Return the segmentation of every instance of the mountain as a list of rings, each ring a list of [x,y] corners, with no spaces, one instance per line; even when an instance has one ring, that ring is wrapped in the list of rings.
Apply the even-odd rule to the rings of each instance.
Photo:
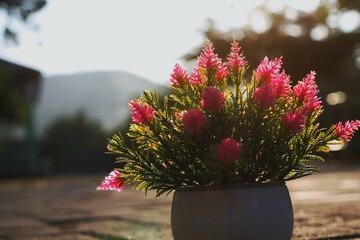
[[[71,75],[61,75],[44,78],[35,112],[36,116],[36,127],[38,134],[42,134],[47,126],[58,117],[65,116],[69,116],[79,111],[84,111],[89,118],[100,121],[104,128],[109,130],[117,126],[123,121],[128,119],[130,112],[127,106],[128,101],[133,98],[138,97],[145,89],[156,89],[160,91],[164,89],[164,86],[153,83],[145,79],[129,73],[123,72],[91,72],[87,73],[82,73]]]

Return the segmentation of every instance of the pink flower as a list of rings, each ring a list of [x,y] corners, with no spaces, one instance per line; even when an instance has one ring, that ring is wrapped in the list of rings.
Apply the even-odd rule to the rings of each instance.
[[[215,87],[208,87],[204,89],[204,90],[201,97],[201,101],[200,103],[202,108],[206,110],[208,110],[214,112],[218,111],[222,106],[225,100],[224,93],[219,89]]]
[[[124,183],[120,173],[116,170],[113,170],[109,175],[105,177],[105,178],[102,182],[96,189],[97,190],[107,190],[122,191],[124,188]]]
[[[315,79],[315,74],[317,74],[313,71],[312,71],[308,74],[307,74],[305,78],[302,79],[304,80],[297,82],[299,83],[295,86],[294,87],[294,94],[297,98],[299,102],[302,101],[307,101],[314,98],[318,92],[317,89],[317,87],[314,81]]]
[[[229,72],[226,67],[226,66],[223,65],[221,66],[217,69],[216,76],[217,81],[219,81],[219,82],[223,80],[224,78],[228,76]]]
[[[207,69],[208,72],[212,72],[211,71],[218,68],[221,64],[221,60],[216,53],[215,55],[214,52],[213,45],[208,39],[205,44],[201,54],[198,59],[198,66],[203,68]]]
[[[189,83],[193,85],[196,85],[201,84],[205,82],[205,79],[202,77],[200,72],[198,68],[197,67],[191,75],[189,79]]]
[[[298,133],[302,131],[303,130],[306,118],[306,110],[300,109],[299,109],[295,111],[291,111],[285,114],[282,118],[282,122],[285,128],[290,131],[296,133]]]
[[[276,97],[286,97],[290,95],[291,91],[290,81],[289,77],[285,74],[285,71],[283,71],[283,72],[272,79],[271,84],[274,90]]]
[[[198,109],[190,109],[183,114],[182,121],[182,125],[184,129],[185,132],[190,135],[200,135],[205,125],[205,119],[202,111]]]
[[[275,103],[276,97],[275,92],[271,85],[272,84],[266,83],[260,86],[261,87],[256,88],[253,94],[253,97],[255,101],[260,107],[265,108],[271,106]]]
[[[131,112],[132,117],[132,121],[141,125],[141,124],[145,124],[149,122],[153,119],[155,115],[155,111],[153,109],[150,105],[144,104],[136,100],[131,100],[128,105],[129,109],[133,112]]]
[[[318,98],[316,98],[311,101],[304,103],[304,107],[308,113],[309,113],[317,109],[320,109],[322,107],[321,103],[322,103],[320,99]]]
[[[240,145],[238,142],[231,138],[225,138],[227,139],[223,139],[219,145],[217,146],[215,154],[218,160],[226,164],[230,164],[239,159],[241,154],[241,150]]]
[[[346,121],[344,125],[340,122],[336,125],[336,135],[342,139],[346,142],[349,142],[354,134],[358,129],[360,126],[360,121],[358,120],[357,120],[349,122],[350,121]]]
[[[299,102],[304,101],[306,102],[314,99],[318,93],[317,86],[314,80],[315,80],[315,75],[317,74],[313,71],[312,71],[308,74],[307,74],[305,78],[301,81],[295,86],[294,87],[294,94],[297,98]]]
[[[321,108],[321,103],[320,98],[317,97],[318,92],[316,83],[315,82],[315,73],[316,72],[312,71],[310,73],[306,75],[306,77],[295,86],[294,87],[293,91],[296,98],[299,103],[304,103],[304,106],[307,110],[309,112],[313,111],[313,110]]]
[[[226,64],[229,69],[236,73],[247,64],[247,62],[244,57],[242,52],[240,53],[241,48],[238,46],[238,42],[235,41],[235,39],[232,43],[231,51],[228,55],[227,61],[229,61]]]
[[[184,86],[187,82],[189,78],[189,76],[187,72],[178,64],[176,64],[173,70],[173,73],[171,74],[170,81],[174,86],[179,87]]]
[[[266,56],[261,62],[257,68],[256,71],[256,75],[264,82],[270,82],[272,78],[277,76],[281,68],[282,64],[282,57],[269,61],[269,60]]]

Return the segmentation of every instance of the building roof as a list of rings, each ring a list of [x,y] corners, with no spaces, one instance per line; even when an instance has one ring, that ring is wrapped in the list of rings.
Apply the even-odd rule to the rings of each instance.
[[[22,94],[30,100],[36,100],[38,95],[40,84],[41,84],[42,74],[37,70],[14,63],[8,61],[0,58],[0,81],[5,82],[6,80],[6,85],[9,86],[18,88],[21,94]]]

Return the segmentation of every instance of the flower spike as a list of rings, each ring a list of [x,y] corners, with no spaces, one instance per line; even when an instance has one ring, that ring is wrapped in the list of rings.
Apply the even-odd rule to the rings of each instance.
[[[198,68],[197,67],[191,75],[189,79],[189,83],[193,85],[198,85],[204,83],[206,79],[205,79],[202,77],[200,72]]]
[[[205,44],[201,54],[198,59],[198,67],[201,67],[207,69],[208,72],[210,72],[217,68],[221,66],[221,60],[222,59],[218,58],[218,54],[215,54],[214,51],[213,45],[208,39]]]
[[[272,78],[277,76],[282,66],[282,57],[274,59],[275,60],[269,60],[266,56],[261,62],[257,68],[256,70],[256,74],[260,79],[261,81],[266,82],[270,82]]]
[[[240,44],[234,40],[231,45],[231,51],[228,55],[227,61],[229,61],[226,64],[229,69],[236,73],[239,72],[240,69],[247,65],[247,62],[244,57],[242,52],[241,51],[240,53],[241,49],[238,45]]]
[[[294,94],[299,102],[303,101],[307,101],[314,98],[318,92],[317,87],[314,80],[315,80],[315,75],[317,74],[313,71],[310,72],[310,73],[306,75],[306,77],[295,86],[294,87]]]
[[[105,177],[105,178],[102,182],[96,189],[97,190],[105,190],[122,191],[124,188],[124,184],[121,173],[116,170],[113,170],[109,175]]]
[[[273,88],[275,92],[276,97],[286,97],[290,95],[291,91],[290,81],[289,76],[288,77],[285,73],[285,71],[283,71],[275,77],[271,83]]]
[[[270,107],[271,106],[275,103],[276,97],[275,92],[273,88],[270,83],[266,83],[254,90],[253,97],[256,103],[262,108]]]
[[[189,76],[187,72],[178,64],[176,64],[173,70],[173,73],[171,74],[170,81],[173,85],[177,87],[181,87],[185,85],[188,81],[189,80]]]
[[[336,125],[336,135],[346,142],[349,142],[354,134],[358,129],[360,126],[360,121],[358,120],[357,120],[349,122],[350,121],[346,121],[344,125],[340,122]]]
[[[316,72],[312,71],[308,74],[307,74],[305,78],[296,85],[293,89],[294,95],[299,103],[303,103],[308,112],[321,108],[321,101],[319,97],[317,97],[318,92],[316,83],[315,82],[315,78]]]
[[[217,70],[216,75],[216,79],[219,83],[220,82],[225,78],[228,76],[229,72],[226,67],[227,66],[224,65],[220,66]]]
[[[144,104],[140,102],[137,100],[131,100],[128,105],[130,110],[131,110],[132,120],[132,121],[141,125],[149,122],[153,119],[155,115],[155,111],[153,109],[150,105]]]

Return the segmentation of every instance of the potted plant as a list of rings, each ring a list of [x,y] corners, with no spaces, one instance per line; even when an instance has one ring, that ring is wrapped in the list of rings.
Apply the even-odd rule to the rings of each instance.
[[[207,40],[193,72],[189,75],[178,63],[174,68],[170,78],[172,93],[164,97],[161,104],[155,91],[145,91],[141,97],[129,102],[133,122],[127,133],[127,140],[120,134],[115,134],[108,142],[108,152],[118,154],[117,161],[123,165],[110,173],[97,189],[102,190],[122,190],[126,184],[140,190],[156,190],[156,196],[174,192],[171,219],[174,239],[291,239],[293,225],[293,215],[291,202],[285,181],[303,177],[319,170],[312,165],[312,161],[323,161],[322,154],[329,151],[328,144],[338,144],[342,141],[348,142],[360,125],[360,120],[338,123],[326,129],[319,126],[317,119],[323,110],[315,79],[315,72],[311,72],[293,87],[289,77],[282,68],[282,57],[270,60],[266,56],[251,74],[250,80],[244,79],[249,67],[237,42],[233,42],[225,63],[215,53],[211,42]]]

